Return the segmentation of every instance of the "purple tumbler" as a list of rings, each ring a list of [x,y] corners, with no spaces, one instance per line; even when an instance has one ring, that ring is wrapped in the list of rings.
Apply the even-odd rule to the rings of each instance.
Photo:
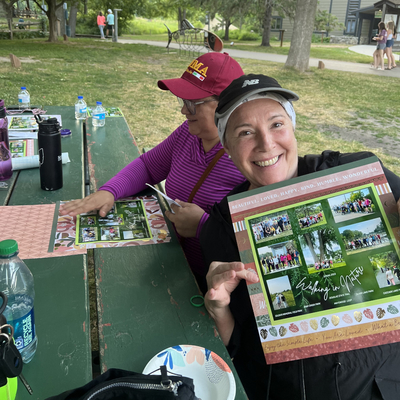
[[[0,181],[6,180],[12,177],[12,161],[11,154],[9,148],[8,126],[8,122],[6,113],[6,109],[4,105],[4,100],[0,99]]]

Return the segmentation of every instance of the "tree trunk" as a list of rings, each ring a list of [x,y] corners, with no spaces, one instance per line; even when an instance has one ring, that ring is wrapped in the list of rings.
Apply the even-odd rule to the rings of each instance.
[[[311,238],[309,233],[305,233],[304,236],[305,239],[309,249],[314,261],[314,265],[318,260],[318,258],[315,252]]]
[[[179,6],[178,9],[178,29],[182,29],[182,10]]]
[[[84,15],[87,15],[88,11],[87,2],[87,0],[84,0]]]
[[[292,67],[302,72],[308,69],[309,65],[309,59],[312,35],[314,24],[318,0],[297,0],[296,12],[294,22],[294,26],[289,53],[284,67]]]
[[[57,35],[58,36],[63,36],[65,33],[66,35],[65,23],[66,25],[65,16],[65,9],[64,11],[63,7],[60,7],[56,9],[56,17],[59,22],[59,28],[59,32],[57,28]],[[57,27],[58,29],[58,27],[56,24]]]
[[[229,28],[231,24],[230,19],[226,19],[228,20],[225,20],[225,31],[224,40],[229,41]]]
[[[69,24],[71,33],[71,37],[75,37],[76,25],[77,17],[77,13],[78,9],[77,4],[73,4],[71,7],[69,19]]]
[[[322,232],[321,230],[318,230],[319,247],[320,253],[320,262],[325,261],[325,252],[324,245],[323,241]]]
[[[266,0],[265,5],[265,10],[263,22],[263,30],[262,41],[261,46],[266,46],[266,47],[270,46],[270,34],[271,30],[272,10],[272,1],[270,0]]]
[[[48,17],[49,23],[49,37],[48,41],[51,42],[57,42],[58,40],[57,27],[57,17],[56,13],[57,9],[56,4],[56,0],[47,0],[48,9],[46,13]],[[60,7],[62,4],[61,2]]]
[[[8,2],[4,0],[0,0],[0,4],[2,4],[5,12],[6,14],[6,16],[8,28],[10,32],[10,39],[13,40],[13,21],[12,19],[13,17],[14,3],[16,3],[16,1],[8,3]]]
[[[7,21],[10,32],[10,40],[13,40],[13,33],[12,18],[7,18]]]

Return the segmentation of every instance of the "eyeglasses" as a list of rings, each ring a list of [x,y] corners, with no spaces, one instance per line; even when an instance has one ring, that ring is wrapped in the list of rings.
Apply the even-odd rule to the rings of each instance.
[[[178,103],[179,103],[181,107],[186,106],[191,115],[195,115],[196,113],[196,105],[198,105],[209,102],[218,101],[217,99],[212,99],[195,102],[177,97]]]

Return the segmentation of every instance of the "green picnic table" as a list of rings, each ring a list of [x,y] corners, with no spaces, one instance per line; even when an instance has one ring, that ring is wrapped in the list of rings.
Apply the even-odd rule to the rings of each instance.
[[[92,359],[90,337],[90,322],[86,255],[67,256],[24,260],[34,276],[35,284],[35,321],[38,338],[38,348],[33,360],[23,366],[23,373],[33,390],[33,396],[29,395],[22,383],[18,382],[17,400],[34,399],[41,400],[67,390],[84,384],[92,379]],[[62,152],[68,152],[71,162],[63,166],[63,188],[57,191],[47,192],[40,188],[39,168],[28,169],[14,172],[8,190],[0,190],[1,205],[25,205],[48,204],[69,198],[81,198],[84,193],[83,162],[84,149],[81,122],[74,120],[74,107],[47,107],[47,114],[61,114],[63,127],[71,129],[73,136],[62,139]],[[19,228],[24,230],[24,221],[18,221]]]
[[[236,383],[236,400],[247,398],[233,365],[213,323],[204,306],[197,308],[191,305],[190,298],[200,293],[172,227],[168,221],[168,227],[172,237],[170,243],[113,248],[94,248],[94,261],[96,280],[97,315],[98,323],[100,369],[102,373],[110,368],[119,368],[141,372],[152,357],[162,350],[175,345],[197,345],[213,351],[221,357],[233,371]],[[36,325],[39,342],[37,352],[31,363],[24,365],[24,375],[34,391],[31,397],[20,382],[18,387],[17,400],[45,398],[84,384],[92,379],[92,356],[90,334],[89,303],[86,256],[76,255],[53,258],[25,260],[34,275],[36,292],[35,307]],[[87,121],[87,137],[82,136],[82,121],[74,120],[74,107],[46,107],[48,114],[61,114],[63,127],[71,129],[73,136],[62,139],[62,152],[68,152],[72,162],[63,166],[64,187],[58,191],[46,192],[40,189],[39,168],[14,173],[9,190],[0,192],[1,204],[16,205],[46,204],[83,197],[89,186],[93,192],[133,159],[139,156],[138,149],[124,117],[107,117],[105,127],[92,128],[90,117]],[[150,189],[141,194],[155,194]],[[89,162],[85,168],[85,159]]]
[[[224,359],[233,371],[236,382],[236,399],[247,399],[245,393],[231,361],[229,355],[218,334],[212,319],[204,307],[196,308],[189,302],[192,296],[200,293],[171,224],[166,218],[172,238],[169,243],[118,248],[100,248],[94,249],[95,270],[96,276],[101,373],[110,368],[120,368],[140,372],[144,369],[148,361],[161,351],[169,347],[179,345],[197,345],[213,351]],[[140,155],[138,149],[124,117],[108,117],[103,128],[88,126],[87,130],[88,156],[92,192],[97,189],[131,161]],[[142,192],[149,195],[156,193],[150,189]]]

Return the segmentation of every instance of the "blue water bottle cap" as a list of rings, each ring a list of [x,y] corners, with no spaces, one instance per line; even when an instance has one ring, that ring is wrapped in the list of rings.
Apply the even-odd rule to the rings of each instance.
[[[96,104],[98,105],[102,105],[102,102],[97,101]]]
[[[26,90],[26,87],[21,87],[21,90]]]
[[[78,96],[78,99],[83,99],[83,96]]]

